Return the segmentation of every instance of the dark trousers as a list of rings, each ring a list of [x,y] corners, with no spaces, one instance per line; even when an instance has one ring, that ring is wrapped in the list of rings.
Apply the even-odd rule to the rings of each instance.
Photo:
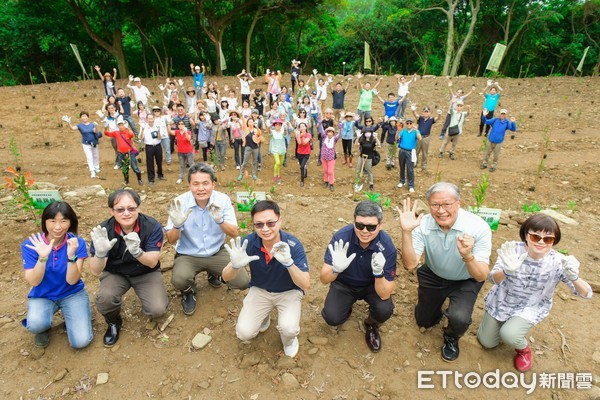
[[[175,151],[175,149],[176,137],[172,135],[169,135],[170,145],[170,151],[172,155]]]
[[[301,177],[301,181],[304,182],[304,180],[307,176],[307,166],[309,159],[310,155],[308,154],[297,154],[297,158],[300,166]]]
[[[401,148],[399,151],[398,155],[400,171],[400,183],[405,184],[405,176],[408,180],[408,188],[414,188],[414,165],[412,161],[412,154],[410,150],[406,150]]]
[[[234,154],[234,158],[236,166],[241,166],[241,164],[243,160],[242,152],[243,150],[242,146],[243,142],[242,139],[234,139],[233,144]]]
[[[335,326],[341,325],[349,318],[354,303],[359,300],[365,300],[369,306],[369,316],[374,320],[380,324],[388,320],[393,313],[394,307],[391,297],[386,300],[381,299],[375,290],[374,284],[364,287],[351,287],[337,281],[333,281],[330,286],[321,314],[328,325]]]
[[[352,139],[342,139],[342,144],[343,152],[345,156],[352,156]]]
[[[431,271],[428,266],[424,265],[417,270],[418,284],[418,302],[415,308],[415,318],[418,326],[428,328],[438,323],[444,314],[448,320],[448,325],[445,329],[445,333],[458,337],[462,336],[468,329],[472,322],[471,317],[475,302],[484,282],[478,282],[473,279],[454,281],[441,278]],[[447,298],[451,299],[448,308],[442,312],[442,306]]]
[[[480,136],[483,132],[484,128],[485,125],[485,129],[486,137],[489,132],[491,128],[491,125],[486,125],[485,122],[486,118],[489,119],[493,118],[494,112],[495,111],[488,111],[488,113],[487,117],[483,115],[483,112],[481,113],[480,118],[479,134]]]
[[[440,135],[444,135],[449,126],[451,118],[451,114],[447,112],[446,117],[444,123],[441,130]]]
[[[163,177],[162,165],[163,159],[162,149],[162,145],[160,143],[156,145],[145,145],[146,160],[148,177],[149,182],[154,182],[155,178],[155,162],[156,164],[156,169],[159,179]]]

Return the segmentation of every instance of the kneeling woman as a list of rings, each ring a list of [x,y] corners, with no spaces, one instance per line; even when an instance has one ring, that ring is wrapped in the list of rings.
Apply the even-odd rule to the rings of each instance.
[[[27,318],[23,320],[23,325],[35,335],[34,344],[39,347],[48,347],[49,337],[53,316],[60,309],[63,314],[70,346],[77,349],[85,348],[93,339],[89,298],[81,279],[83,260],[88,257],[85,240],[77,236],[78,219],[74,211],[68,203],[58,201],[50,204],[44,209],[41,219],[42,234],[35,234],[24,241],[21,247],[24,269],[24,276],[27,283],[33,286],[28,296],[27,311]]]
[[[532,365],[531,350],[526,338],[531,329],[549,315],[556,286],[561,281],[580,297],[592,298],[592,290],[589,284],[579,277],[579,263],[574,256],[565,256],[554,250],[552,246],[559,243],[561,236],[560,228],[552,217],[542,214],[536,214],[527,219],[520,228],[520,237],[522,242],[506,242],[498,249],[498,260],[488,276],[494,285],[485,299],[485,312],[477,334],[478,341],[486,348],[496,347],[501,341],[517,350],[514,361],[516,369],[521,372],[528,371]]]

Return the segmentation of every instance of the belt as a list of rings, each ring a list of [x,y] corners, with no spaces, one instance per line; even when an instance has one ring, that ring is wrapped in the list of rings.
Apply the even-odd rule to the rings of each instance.
[[[410,152],[413,150],[411,149],[405,149],[400,147],[399,149],[405,151]]]

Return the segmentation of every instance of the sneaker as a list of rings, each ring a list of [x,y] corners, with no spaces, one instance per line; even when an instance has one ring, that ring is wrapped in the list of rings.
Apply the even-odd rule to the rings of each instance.
[[[243,178],[243,174],[239,174],[237,178],[237,181],[241,181]]]
[[[487,167],[487,163],[485,162],[483,162],[480,166],[481,169],[486,169]]]
[[[155,182],[154,181],[150,181],[149,184],[150,186],[154,186]]]
[[[322,164],[321,160],[319,159],[317,163],[317,166],[321,166]]]
[[[491,166],[490,168],[490,172],[494,172],[496,169],[496,167],[495,166]]]
[[[386,169],[389,170],[391,169],[391,165],[390,164],[386,164]]]
[[[49,344],[49,337],[50,331],[49,329],[45,331],[34,335],[34,345],[37,347],[42,348],[46,348]]]
[[[97,178],[96,174],[91,174],[90,178],[91,176],[91,179],[93,179]]]
[[[441,160],[443,158],[443,154],[441,151],[438,155],[438,156]]]
[[[166,178],[164,176],[160,176],[157,178],[161,181],[166,181]]]
[[[266,331],[267,331],[270,326],[270,316],[269,314],[261,324],[260,329],[259,327],[259,332],[262,333]]]
[[[240,166],[238,165],[236,165],[236,170],[240,170]]]
[[[258,164],[258,171],[260,172],[262,169],[262,165],[260,164]]]
[[[225,171],[225,166],[221,166],[221,171]]]
[[[218,288],[222,286],[222,280],[221,276],[210,274],[212,273],[208,273],[207,276],[207,280],[210,285],[215,288]]]
[[[477,137],[481,137],[483,133],[481,132],[479,132],[477,136]]]
[[[451,160],[455,160],[455,156],[454,153],[450,153],[449,159],[450,158]]]
[[[409,188],[409,193],[414,193],[415,191],[415,189],[413,188]]]
[[[143,183],[142,179],[140,179],[139,178],[138,183],[141,187],[143,184]]]
[[[282,183],[281,177],[278,177],[277,184],[279,185],[283,184]]]
[[[176,182],[176,184],[181,184],[182,183],[182,179],[178,179]]]
[[[443,140],[444,136],[444,134],[440,134],[439,136],[439,140]]]
[[[304,187],[304,183],[302,180],[300,183],[300,187]]]
[[[328,182],[324,182],[323,184],[323,188],[327,188],[329,186]]]
[[[334,186],[335,185],[331,184],[329,186],[330,191],[334,191]]]
[[[447,334],[444,334],[444,344],[441,350],[442,359],[447,362],[451,362],[455,361],[458,357],[460,353],[458,342],[460,340],[455,336]]]
[[[289,357],[294,357],[297,355],[299,348],[299,343],[297,337],[295,337],[292,342],[292,343],[286,346],[284,346],[284,354]]]
[[[258,178],[256,177],[258,176],[253,174],[252,177],[253,180],[257,180]]]
[[[397,188],[402,188],[404,185],[404,183],[398,183],[397,186]]]
[[[369,190],[373,191],[372,190],[374,189],[374,185],[373,184],[369,184]]]
[[[100,168],[96,168],[95,171],[96,175],[97,174],[101,173],[101,169]]]
[[[525,372],[531,369],[532,365],[532,356],[530,346],[529,348],[529,344],[525,349],[516,349],[516,354],[514,359],[514,363],[516,368],[519,372]]]
[[[187,291],[183,291],[182,293],[182,297],[181,301],[183,310],[184,315],[193,315],[196,309],[196,302],[195,291],[191,288],[190,287]]]
[[[114,165],[113,169],[116,170],[120,169],[120,166],[118,165]]]

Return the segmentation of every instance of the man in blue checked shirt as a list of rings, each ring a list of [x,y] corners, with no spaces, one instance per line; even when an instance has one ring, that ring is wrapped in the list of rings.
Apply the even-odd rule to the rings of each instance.
[[[278,311],[277,326],[286,356],[295,357],[299,349],[298,335],[300,330],[301,302],[305,292],[310,286],[310,278],[308,264],[303,246],[297,238],[281,229],[282,219],[279,206],[274,201],[264,200],[256,203],[250,211],[255,231],[247,236],[242,243],[242,238],[231,239],[230,245],[224,245],[230,257],[230,263],[223,269],[223,280],[233,281],[241,274],[246,274],[245,267],[250,266],[250,288],[243,302],[236,326],[236,336],[243,341],[249,341],[270,327],[270,313],[276,307]]]

